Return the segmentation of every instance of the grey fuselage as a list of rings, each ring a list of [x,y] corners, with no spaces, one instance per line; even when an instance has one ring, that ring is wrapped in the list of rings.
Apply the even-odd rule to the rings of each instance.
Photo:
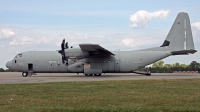
[[[112,53],[116,55],[96,55],[74,61],[70,59],[68,59],[68,65],[62,63],[61,56],[57,51],[30,51],[21,53],[20,52],[21,56],[17,55],[13,60],[8,62],[6,66],[12,70],[16,71],[25,72],[32,71],[35,73],[84,73],[84,69],[88,68],[96,70],[100,69],[102,73],[130,73],[140,68],[150,64],[159,60],[167,57],[171,55],[171,51],[149,51],[140,50],[138,51],[113,51]],[[33,64],[30,71],[29,64]]]

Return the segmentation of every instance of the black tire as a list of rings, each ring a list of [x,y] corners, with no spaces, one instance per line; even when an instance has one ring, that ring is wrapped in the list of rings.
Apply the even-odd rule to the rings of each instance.
[[[28,73],[26,72],[22,72],[22,76],[25,77],[29,76],[28,75]]]
[[[101,76],[101,74],[94,74],[94,76]]]
[[[93,74],[85,74],[85,76],[93,76]]]
[[[151,76],[151,73],[146,73],[148,74],[144,74],[147,76]]]

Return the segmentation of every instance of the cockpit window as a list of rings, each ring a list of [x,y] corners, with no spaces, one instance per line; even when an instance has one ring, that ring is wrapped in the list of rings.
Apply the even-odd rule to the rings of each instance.
[[[21,53],[17,55],[16,54],[15,58],[19,58],[22,57],[22,53]]]

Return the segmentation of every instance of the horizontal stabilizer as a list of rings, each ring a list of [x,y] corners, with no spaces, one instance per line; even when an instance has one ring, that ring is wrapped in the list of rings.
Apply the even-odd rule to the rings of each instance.
[[[183,55],[186,54],[184,55],[190,54],[194,54],[194,53],[198,51],[196,50],[183,50],[181,51],[172,51],[172,53],[171,51],[172,55]]]

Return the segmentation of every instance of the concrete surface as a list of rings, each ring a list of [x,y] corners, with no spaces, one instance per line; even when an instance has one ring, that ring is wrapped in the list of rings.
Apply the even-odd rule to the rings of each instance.
[[[26,77],[22,77],[21,72],[0,72],[0,84],[7,84],[26,83],[34,83],[53,82],[60,82],[79,81],[96,81],[115,80],[141,80],[160,79],[187,79],[196,78],[200,78],[200,74],[180,74],[162,73],[154,73],[150,76],[141,75],[132,73],[120,73],[122,74],[117,73],[113,73],[101,74],[103,75],[99,77],[93,76],[87,76],[87,77],[82,74],[76,75],[78,74],[72,73],[64,73],[66,74],[60,73],[39,73],[36,75]]]

